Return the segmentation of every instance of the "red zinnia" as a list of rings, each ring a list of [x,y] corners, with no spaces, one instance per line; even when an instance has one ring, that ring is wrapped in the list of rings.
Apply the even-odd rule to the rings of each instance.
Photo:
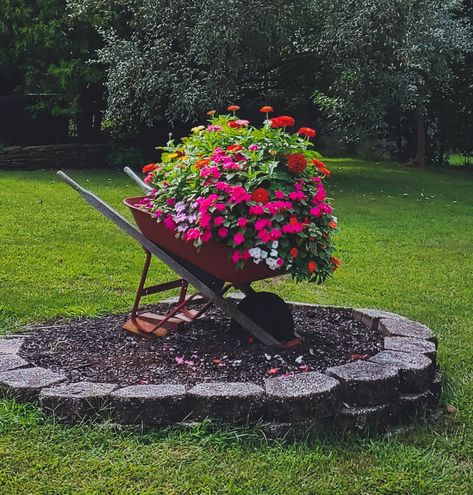
[[[310,138],[311,138],[315,137],[316,133],[317,132],[313,129],[308,127],[301,127],[297,132],[298,135],[304,136]]]
[[[238,144],[234,144],[227,147],[227,149],[228,152],[235,152],[235,153],[242,150],[243,148],[244,147]]]
[[[268,106],[264,106],[260,108],[260,112],[265,113],[270,113],[274,111],[273,108],[274,107]]]
[[[227,109],[228,111],[232,111],[234,112],[240,110],[240,107],[237,105],[231,105],[230,106],[229,105]]]
[[[317,266],[315,262],[313,261],[309,261],[307,265],[309,273],[313,273],[316,270]]]
[[[142,170],[143,173],[148,173],[158,168],[158,165],[155,163],[152,163],[145,165]]]
[[[296,258],[298,256],[299,252],[299,250],[295,247],[291,248],[291,249],[289,253],[290,254],[292,258]]]
[[[280,116],[271,119],[271,127],[274,128],[282,128],[292,126],[296,125],[295,124],[295,120],[293,117],[287,116]]]
[[[251,197],[253,201],[265,204],[269,201],[269,192],[264,188],[257,188],[253,193]]]
[[[293,153],[295,154],[290,154],[288,157],[288,168],[289,172],[296,174],[298,173],[302,173],[305,169],[307,165],[307,162],[305,156],[301,153]]]

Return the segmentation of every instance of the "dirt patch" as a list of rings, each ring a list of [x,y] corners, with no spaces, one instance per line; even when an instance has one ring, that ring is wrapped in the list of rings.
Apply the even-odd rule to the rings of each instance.
[[[304,343],[294,348],[283,350],[271,348],[258,344],[249,345],[231,336],[228,331],[230,320],[220,310],[213,308],[200,320],[188,325],[183,331],[164,338],[144,339],[134,337],[121,329],[128,314],[55,321],[31,327],[19,354],[32,364],[63,372],[72,382],[85,380],[90,381],[116,383],[122,385],[168,383],[193,384],[206,381],[250,381],[260,384],[267,376],[299,373],[309,371],[323,371],[329,367],[347,363],[360,358],[366,359],[382,349],[382,337],[375,331],[370,330],[351,316],[351,310],[335,308],[295,306],[293,312],[296,330],[304,339]],[[161,304],[148,308],[156,313],[168,310],[169,304]]]

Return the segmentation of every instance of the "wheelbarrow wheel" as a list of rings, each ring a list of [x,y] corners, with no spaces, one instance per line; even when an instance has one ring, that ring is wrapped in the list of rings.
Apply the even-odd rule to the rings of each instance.
[[[268,292],[254,292],[248,294],[238,305],[239,309],[272,336],[285,345],[294,345],[301,342],[301,340],[294,330],[294,320],[290,308],[284,300],[275,294]],[[231,320],[230,329],[230,333],[234,336],[247,342],[251,334],[246,330],[235,320]]]

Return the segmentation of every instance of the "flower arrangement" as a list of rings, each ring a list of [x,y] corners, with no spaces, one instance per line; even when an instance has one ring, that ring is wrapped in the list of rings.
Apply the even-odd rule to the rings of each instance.
[[[337,230],[337,220],[332,211],[323,182],[331,174],[314,149],[311,140],[317,134],[313,128],[301,127],[295,134],[287,131],[295,126],[294,118],[287,116],[269,117],[273,110],[269,105],[260,108],[265,117],[261,128],[251,127],[249,121],[236,117],[239,106],[231,105],[226,115],[217,115],[215,111],[208,112],[209,123],[192,128],[191,135],[176,143],[171,139],[164,148],[160,163],[147,164],[143,169],[145,180],[154,189],[139,205],[186,243],[191,241],[197,249],[209,241],[224,243],[231,248],[231,260],[238,270],[246,263],[265,263],[270,269],[286,271],[297,280],[324,281],[341,263],[333,255],[332,234]]]

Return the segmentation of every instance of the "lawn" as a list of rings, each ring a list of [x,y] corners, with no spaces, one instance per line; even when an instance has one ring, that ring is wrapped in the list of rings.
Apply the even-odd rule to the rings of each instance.
[[[0,401],[0,494],[195,494],[420,495],[473,494],[473,175],[463,171],[413,170],[389,163],[368,163],[351,159],[329,160],[333,175],[328,186],[335,203],[341,231],[336,240],[343,266],[323,287],[272,280],[269,288],[289,299],[327,304],[382,308],[398,312],[428,324],[439,337],[439,360],[447,376],[443,404],[453,404],[459,411],[430,423],[420,422],[415,428],[387,436],[366,438],[329,436],[314,436],[300,443],[266,441],[257,430],[221,429],[205,423],[188,431],[156,430],[143,433],[111,425],[64,427],[43,418],[37,409]],[[0,172],[0,333],[16,332],[25,322],[40,321],[60,315],[75,316],[128,310],[144,259],[140,247],[87,205],[49,171],[27,172]],[[73,176],[119,209],[121,197],[138,193],[124,174],[102,171],[72,172]],[[172,274],[161,265],[153,273],[161,281]]]

